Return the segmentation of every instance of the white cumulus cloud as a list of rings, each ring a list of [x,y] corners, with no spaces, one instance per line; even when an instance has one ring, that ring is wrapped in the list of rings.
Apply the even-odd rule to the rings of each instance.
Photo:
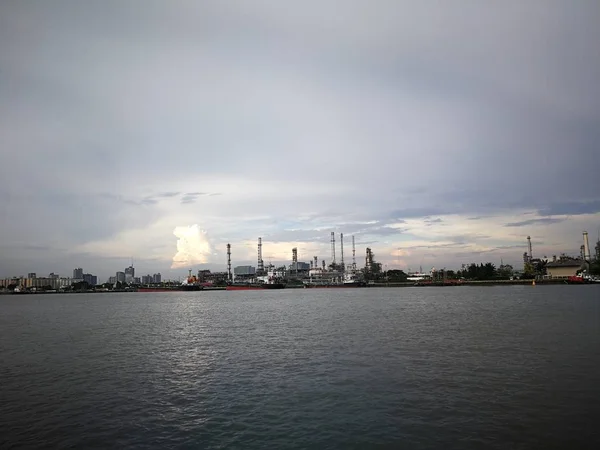
[[[189,226],[179,226],[174,229],[173,234],[178,238],[177,247],[177,252],[173,258],[172,269],[186,267],[191,265],[207,263],[211,252],[211,248],[205,231],[200,229],[197,224]]]

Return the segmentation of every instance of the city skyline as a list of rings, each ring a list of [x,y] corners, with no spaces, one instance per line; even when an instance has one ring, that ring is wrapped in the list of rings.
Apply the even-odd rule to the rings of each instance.
[[[191,269],[226,270],[226,243],[232,243],[232,265],[256,265],[257,238],[263,237],[263,261],[288,262],[295,247],[300,261],[330,259],[329,232],[356,237],[357,261],[362,265],[367,246],[387,268],[453,267],[472,262],[503,262],[519,267],[530,234],[536,256],[578,255],[584,229],[595,243],[600,228],[600,126],[600,69],[598,7],[595,2],[504,2],[492,5],[458,1],[443,9],[431,2],[289,2],[234,2],[234,8],[217,1],[152,3],[142,7],[112,0],[96,5],[60,0],[50,3],[6,2],[0,5],[0,137],[4,151],[0,171],[0,276],[57,273],[69,275],[75,267],[83,267],[102,281],[129,266],[132,254],[141,272],[177,279]]]

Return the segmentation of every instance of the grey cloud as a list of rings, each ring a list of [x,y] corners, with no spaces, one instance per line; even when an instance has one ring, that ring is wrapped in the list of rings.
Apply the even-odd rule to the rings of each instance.
[[[508,223],[503,226],[508,227],[519,227],[537,224],[550,224],[563,222],[566,219],[558,218],[554,218],[544,217],[546,218],[531,219],[523,221]]]
[[[1,2],[0,13],[0,144],[8,153],[0,167],[0,237],[42,246],[49,239],[63,249],[80,242],[111,236],[185,210],[202,195],[217,196],[218,192],[194,192],[179,182],[209,177],[242,180],[236,196],[224,195],[198,212],[219,238],[274,233],[299,216],[306,216],[310,227],[385,236],[391,233],[384,225],[393,220],[461,214],[473,219],[516,209],[535,209],[545,216],[600,212],[597,144],[600,140],[600,61],[596,3],[571,4],[556,0],[541,3],[508,1],[493,6],[459,0],[450,7],[426,2],[344,2],[331,1],[286,3],[262,0],[255,2],[158,2],[147,8],[110,0],[99,5],[60,0],[51,2]],[[265,198],[247,192],[267,180],[277,185],[281,195]],[[351,224],[379,219],[376,225]],[[98,192],[109,192],[115,198],[102,198]]]
[[[169,198],[174,197],[180,194],[179,192],[164,192],[155,195],[152,197],[165,198]]]
[[[543,208],[538,212],[542,215],[570,215],[593,214],[600,212],[600,199],[595,201],[571,201],[551,204],[550,206]]]

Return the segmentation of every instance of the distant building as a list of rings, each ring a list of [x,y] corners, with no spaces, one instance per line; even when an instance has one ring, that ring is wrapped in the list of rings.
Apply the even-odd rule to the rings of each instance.
[[[254,278],[256,274],[256,268],[253,266],[236,266],[234,269],[234,279],[239,281],[244,280],[248,280]]]
[[[140,284],[141,282],[140,278],[138,277],[134,277],[133,282],[136,284]]]
[[[125,273],[123,272],[116,272],[116,278],[117,282],[119,282],[124,283],[126,279]]]
[[[116,284],[117,280],[118,279],[114,276],[110,276],[112,277],[109,277],[108,282],[110,284]]]
[[[36,278],[36,273],[28,273],[27,279],[28,278]]]
[[[162,282],[162,278],[160,273],[155,273],[152,278],[152,282],[156,284],[160,284]]]
[[[24,289],[33,291],[36,290],[45,290],[49,289],[53,290],[57,290],[71,285],[72,281],[70,278],[59,278],[37,277],[30,277],[26,278],[23,278],[8,280]],[[7,285],[11,283],[5,284]]]
[[[83,281],[88,283],[91,286],[96,286],[97,284],[97,276],[90,274],[83,274]]]
[[[76,280],[83,280],[83,269],[81,268],[77,268],[73,270],[73,279]]]
[[[546,264],[547,275],[553,278],[566,278],[570,276],[575,276],[582,267],[584,263],[581,259],[567,258],[569,257],[564,257]]]
[[[228,279],[228,272],[212,272],[209,270],[199,270],[197,278],[199,282],[204,283],[213,283],[211,284],[220,283],[225,283]]]
[[[59,278],[59,275],[54,273],[50,273],[48,276],[48,278],[57,279]]]
[[[125,268],[125,282],[130,283],[132,283],[135,276],[135,268],[132,266],[128,266],[130,267]]]
[[[311,266],[309,263],[303,262],[298,261],[298,262],[290,264],[287,271],[288,275],[295,278],[304,278],[310,276]],[[313,270],[314,272],[314,267]]]
[[[234,269],[234,275],[245,276],[252,276],[256,274],[256,268],[252,266],[236,266]]]
[[[148,274],[141,277],[141,283],[144,285],[152,284],[153,282],[153,276],[152,276]]]

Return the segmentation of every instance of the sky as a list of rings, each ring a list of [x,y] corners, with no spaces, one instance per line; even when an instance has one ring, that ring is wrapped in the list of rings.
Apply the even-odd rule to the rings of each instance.
[[[256,264],[257,238],[262,237],[264,262],[289,263],[297,246],[300,261],[330,259],[330,232],[336,232],[338,262],[340,233],[344,233],[344,261],[351,261],[351,235],[355,236],[357,265],[363,266],[366,246],[387,269],[454,268],[473,262],[509,263],[521,268],[528,235],[532,237],[534,257],[565,253],[578,256],[584,230],[588,230],[593,248],[600,228],[600,3],[594,0],[468,1],[286,1],[51,1],[16,0],[0,2],[0,276],[58,273],[69,277],[77,266],[104,279],[134,262],[138,274],[161,272],[166,279],[187,274],[188,269],[226,270],[226,244],[231,243],[233,265]]]

